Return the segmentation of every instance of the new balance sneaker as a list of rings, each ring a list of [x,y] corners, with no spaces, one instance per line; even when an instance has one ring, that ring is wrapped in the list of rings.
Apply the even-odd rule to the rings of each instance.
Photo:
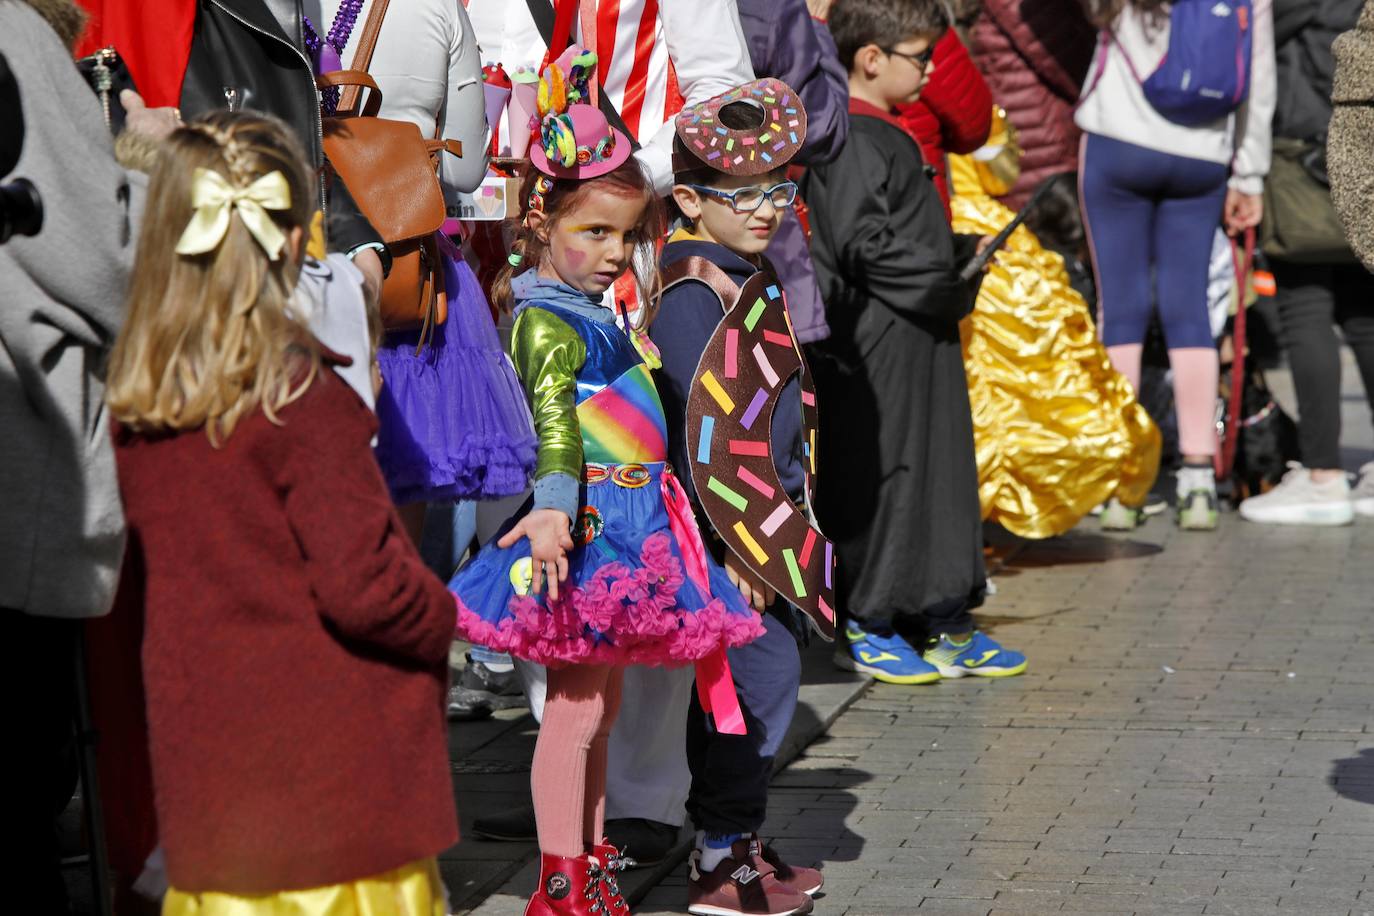
[[[1355,513],[1367,517],[1374,517],[1374,462],[1365,464],[1361,469],[1358,482],[1351,494],[1352,505]]]
[[[688,893],[689,903],[688,912],[697,916],[799,916],[811,913],[814,905],[807,895],[789,887],[778,880],[774,867],[753,851],[750,839],[746,838],[734,842],[730,853],[709,874],[700,870],[701,850],[694,850],[690,858]]]
[[[848,622],[841,646],[837,647],[835,659],[838,667],[868,674],[880,682],[899,685],[919,685],[937,682],[940,678],[939,672],[924,660],[912,646],[895,633],[882,633],[865,631],[852,622]]]
[[[1204,467],[1186,465],[1179,469],[1177,480],[1177,493],[1178,497],[1177,516],[1179,527],[1185,530],[1214,530],[1218,523],[1218,503],[1213,469],[1209,466]]]
[[[1292,461],[1280,484],[1268,492],[1245,500],[1240,504],[1239,514],[1249,521],[1266,524],[1318,526],[1338,526],[1351,524],[1355,513],[1350,486],[1344,474],[1324,483],[1317,483],[1308,469]]]
[[[1027,659],[1022,653],[1005,649],[981,631],[975,631],[965,642],[956,643],[943,633],[924,654],[925,660],[935,667],[942,677],[953,678],[968,676],[995,677],[1009,677],[1023,673],[1027,667]]]
[[[791,889],[810,897],[819,892],[824,887],[824,878],[822,872],[816,869],[787,864],[769,845],[763,843],[756,833],[749,837],[752,854],[761,858],[774,868],[777,880]]]

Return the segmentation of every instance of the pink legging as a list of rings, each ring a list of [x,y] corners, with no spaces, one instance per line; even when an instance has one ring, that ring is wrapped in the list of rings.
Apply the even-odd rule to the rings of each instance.
[[[606,666],[572,666],[549,669],[545,710],[533,760],[532,787],[540,851],[564,857],[580,857],[603,838],[608,738],[620,707],[623,669]]]

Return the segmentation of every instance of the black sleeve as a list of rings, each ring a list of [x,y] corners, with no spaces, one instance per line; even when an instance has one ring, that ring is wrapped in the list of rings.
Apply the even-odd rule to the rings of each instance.
[[[826,187],[821,208],[816,201],[809,201],[822,220],[830,224],[840,270],[846,279],[892,311],[912,317],[956,321],[968,312],[968,292],[958,275],[950,233],[938,195],[921,173],[919,160],[905,149],[893,150],[866,133],[852,132],[850,142],[835,162],[824,167]]]
[[[341,177],[335,174],[329,184],[328,217],[326,232],[328,251],[347,253],[362,245],[382,241],[380,235],[362,213]],[[389,272],[390,256],[382,253],[384,270]]]

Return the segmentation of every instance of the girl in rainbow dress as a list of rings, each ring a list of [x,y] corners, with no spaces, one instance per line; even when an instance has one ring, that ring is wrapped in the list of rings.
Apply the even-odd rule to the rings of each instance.
[[[666,461],[666,424],[650,372],[652,351],[637,327],[624,332],[602,297],[632,264],[644,304],[654,301],[653,242],[663,222],[661,203],[631,155],[631,142],[586,101],[595,55],[571,51],[547,69],[540,88],[540,125],[524,190],[526,209],[509,261],[493,288],[496,301],[515,313],[511,355],[533,410],[539,443],[533,504],[450,581],[458,606],[458,629],[466,639],[549,666],[548,696],[532,769],[532,785],[542,862],[540,884],[525,913],[529,915],[626,911],[614,882],[619,856],[602,838],[607,738],[616,716],[624,666],[697,664],[699,691],[719,730],[741,734],[744,727],[724,651],[762,635],[762,622],[706,551],[682,488]]]

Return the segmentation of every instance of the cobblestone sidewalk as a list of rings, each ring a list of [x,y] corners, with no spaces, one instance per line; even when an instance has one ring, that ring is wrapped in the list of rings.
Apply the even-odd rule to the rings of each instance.
[[[817,914],[1014,913],[1374,914],[1374,734],[1369,733],[1374,690],[1374,523],[1333,530],[1263,528],[1229,516],[1215,535],[1180,533],[1163,517],[1130,537],[1106,537],[1087,526],[1059,540],[1026,546],[999,576],[1000,593],[987,605],[982,623],[1006,644],[1026,650],[1032,665],[1025,677],[998,681],[966,679],[916,689],[876,685],[777,779],[768,831],[791,858],[825,862],[828,885]],[[638,913],[684,912],[685,889],[680,875],[654,890]]]

